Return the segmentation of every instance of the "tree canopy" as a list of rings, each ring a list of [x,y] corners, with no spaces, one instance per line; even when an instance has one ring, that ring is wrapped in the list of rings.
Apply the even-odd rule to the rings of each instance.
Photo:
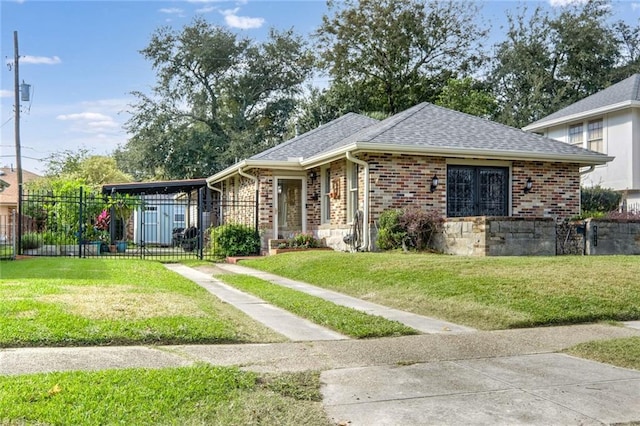
[[[441,2],[422,0],[347,0],[343,2],[328,2],[332,16],[325,15],[321,25],[315,35],[322,65],[333,79],[335,84],[353,88],[354,93],[364,93],[369,102],[366,108],[393,114],[422,101],[436,99],[438,82],[447,81],[451,74],[468,72],[481,61],[480,44],[486,35],[486,30],[478,28],[475,22],[476,5],[454,1]]]
[[[297,96],[312,70],[313,59],[302,38],[289,31],[279,32],[272,29],[266,42],[258,43],[197,18],[180,32],[167,27],[159,28],[153,35],[149,44],[141,53],[152,65],[157,75],[157,82],[151,94],[135,92],[137,101],[132,107],[132,117],[126,125],[132,136],[126,145],[118,150],[116,157],[123,168],[138,178],[190,178],[207,176],[241,159],[281,142]]]
[[[573,3],[560,8],[528,8],[526,4],[509,16],[505,37],[489,50],[484,47],[488,31],[479,24],[477,3],[448,0],[328,0],[328,10],[319,28],[308,37],[314,44],[313,54],[306,39],[292,31],[271,31],[263,42],[246,38],[198,18],[180,30],[165,26],[156,30],[141,53],[156,73],[156,83],[149,93],[136,92],[127,126],[131,138],[113,154],[119,167],[138,179],[182,179],[208,176],[240,160],[352,111],[380,119],[426,101],[517,127],[524,126],[640,71],[640,26],[613,20],[610,0],[596,0]],[[330,79],[326,87],[312,86],[312,78],[322,76]],[[72,160],[63,167],[77,167]]]

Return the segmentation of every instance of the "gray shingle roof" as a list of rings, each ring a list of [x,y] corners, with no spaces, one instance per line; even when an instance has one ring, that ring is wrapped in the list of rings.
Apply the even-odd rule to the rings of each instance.
[[[546,122],[562,118],[621,103],[627,101],[640,101],[640,74],[635,74],[630,77],[599,92],[585,98],[541,119],[526,127],[537,126]]]
[[[576,155],[592,157],[596,160],[607,157],[602,154],[587,150],[478,117],[436,106],[428,103],[422,103],[351,135],[328,149],[330,150],[356,143],[361,143],[418,147],[423,147],[426,154],[432,149],[458,151],[462,150],[510,153],[520,153],[523,159],[539,156],[560,155]]]
[[[292,139],[253,156],[250,160],[263,160],[286,161],[291,158],[307,158],[322,153],[329,147],[357,132],[362,129],[372,125],[379,121],[353,112],[348,114]]]

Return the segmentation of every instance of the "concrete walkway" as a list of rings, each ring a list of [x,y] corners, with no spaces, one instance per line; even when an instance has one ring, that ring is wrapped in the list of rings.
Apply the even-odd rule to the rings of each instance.
[[[336,424],[363,425],[522,425],[587,425],[640,422],[640,372],[576,358],[557,352],[582,342],[635,336],[640,338],[640,321],[633,321],[621,326],[594,324],[544,328],[470,332],[442,323],[425,328],[436,333],[381,339],[355,340],[305,326],[299,317],[285,314],[214,279],[207,273],[182,266],[170,266],[173,270],[197,282],[222,299],[284,334],[288,332],[294,342],[266,344],[51,348],[28,348],[0,349],[0,376],[43,372],[141,367],[156,368],[187,366],[202,362],[225,366],[237,366],[258,372],[321,371],[323,402],[327,414]],[[271,281],[275,279],[252,270],[233,268]],[[314,341],[303,341],[316,331],[322,337]],[[316,287],[299,287],[316,293]],[[288,283],[296,288],[301,283]]]
[[[191,280],[219,298],[240,310],[252,318],[277,332],[294,341],[310,341],[347,339],[348,337],[313,323],[274,306],[252,295],[240,291],[214,278],[209,274],[201,272],[189,267],[177,264],[164,265],[169,269]]]
[[[216,266],[224,271],[252,276],[317,297],[321,298],[339,305],[355,309],[373,315],[400,322],[418,331],[425,333],[454,333],[473,332],[475,329],[444,321],[398,310],[366,301],[353,297],[298,281],[234,264],[220,264]]]

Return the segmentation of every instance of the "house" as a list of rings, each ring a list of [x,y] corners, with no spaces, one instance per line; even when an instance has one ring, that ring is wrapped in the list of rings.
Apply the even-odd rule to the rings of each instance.
[[[17,170],[12,167],[1,167],[0,171],[0,242],[2,243],[13,240],[15,229],[18,223],[14,223],[14,218],[13,213],[17,214],[18,208],[18,181]],[[22,174],[23,183],[29,182],[39,178],[39,175],[23,169]],[[28,229],[31,223],[23,223],[23,226]]]
[[[412,207],[435,210],[455,224],[457,218],[483,218],[487,217],[564,219],[580,213],[580,168],[603,165],[612,158],[605,155],[483,119],[426,103],[422,103],[382,121],[351,113],[240,162],[208,178],[206,183],[226,200],[258,200],[258,223],[265,248],[269,239],[289,238],[297,233],[311,232],[334,249],[346,249],[345,237],[353,233],[355,224],[363,236],[361,249],[375,250],[376,223],[382,212],[388,209]],[[484,250],[484,243],[473,242],[475,246]]]
[[[600,186],[622,192],[623,198],[628,205],[640,209],[640,74],[635,74],[628,78],[603,90],[566,107],[525,127],[525,131],[538,133],[549,138],[555,139],[574,146],[591,149],[616,159],[608,163],[597,165],[582,175],[582,186]]]

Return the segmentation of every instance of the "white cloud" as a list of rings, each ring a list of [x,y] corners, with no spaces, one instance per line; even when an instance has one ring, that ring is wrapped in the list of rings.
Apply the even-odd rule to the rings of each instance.
[[[14,96],[14,92],[9,90],[0,90],[0,98],[8,98]]]
[[[588,0],[549,0],[549,4],[553,7],[562,7],[574,4],[584,4],[588,2]]]
[[[63,61],[57,56],[50,57],[34,56],[27,55],[20,57],[20,63],[25,64],[41,64],[52,65],[59,64]]]
[[[70,120],[110,120],[111,118],[105,114],[89,112],[84,112],[82,113],[78,113],[62,115],[58,115],[56,118],[63,121]]]
[[[196,13],[209,13],[215,11],[217,8],[214,6],[208,6],[202,8],[196,9]]]
[[[159,9],[159,12],[167,14],[175,14],[179,15],[183,14],[184,11],[182,9],[178,8],[163,8]]]
[[[73,122],[70,130],[74,132],[96,134],[119,132],[121,125],[109,115],[99,112],[86,111],[81,113],[61,114],[56,117],[57,120]]]
[[[632,2],[631,5],[632,10],[635,11],[640,10],[640,3],[636,2]]]
[[[265,20],[264,18],[256,18],[236,15],[240,8],[236,8],[234,9],[224,10],[220,12],[224,15],[226,24],[233,28],[243,29],[247,29],[260,28],[264,24]]]

